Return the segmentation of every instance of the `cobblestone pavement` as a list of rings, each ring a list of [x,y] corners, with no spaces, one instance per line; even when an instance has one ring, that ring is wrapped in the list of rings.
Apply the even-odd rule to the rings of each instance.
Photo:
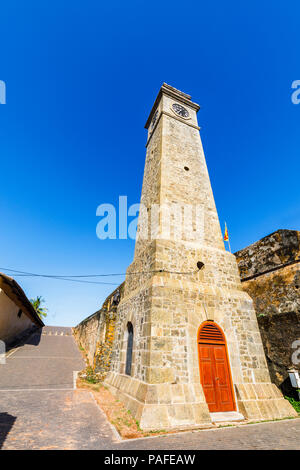
[[[81,370],[84,366],[84,362],[72,336],[70,328],[54,327],[44,327],[42,335],[34,335],[23,346],[8,353],[7,363],[0,366],[0,448],[7,449],[67,449],[144,450],[245,449],[300,449],[300,419],[277,422],[184,433],[137,440],[118,441],[114,432],[88,390],[74,390],[73,371]]]
[[[143,439],[124,442],[113,448],[132,450],[138,449],[145,450],[229,450],[237,449],[242,450],[300,450],[300,419],[293,419],[293,420],[263,423],[252,425],[245,425],[237,427],[232,427],[183,433],[164,436],[157,438]]]
[[[8,353],[8,357],[5,365],[0,365],[0,448],[10,449],[108,449],[114,444],[114,436],[110,426],[95,402],[91,393],[83,390],[74,390],[74,384],[73,371],[81,370],[85,365],[84,361],[79,351],[69,328],[44,327],[42,335],[36,334],[29,339],[23,346]]]
[[[84,367],[84,361],[79,351],[69,328],[64,328],[44,327],[42,334],[38,332],[31,336],[24,345],[8,353],[7,363],[4,365],[0,365],[1,369],[0,378],[0,390],[11,390],[29,388],[33,389],[38,388],[51,388],[56,389],[69,388],[73,388],[73,371],[80,370]]]

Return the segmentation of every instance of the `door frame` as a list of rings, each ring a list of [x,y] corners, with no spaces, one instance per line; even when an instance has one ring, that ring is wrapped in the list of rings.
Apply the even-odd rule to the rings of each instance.
[[[227,362],[229,377],[229,383],[232,395],[233,405],[233,411],[237,411],[237,403],[233,383],[231,370],[231,366],[229,356],[227,344],[226,337],[222,328],[215,322],[211,320],[206,321],[202,322],[198,329],[197,336],[197,341],[198,361],[199,369],[200,383],[202,387],[201,366],[199,344],[218,345],[224,345],[225,349],[225,354]],[[203,328],[206,324],[210,325],[214,325],[221,333],[223,337],[223,341],[200,341],[199,339],[200,333]]]

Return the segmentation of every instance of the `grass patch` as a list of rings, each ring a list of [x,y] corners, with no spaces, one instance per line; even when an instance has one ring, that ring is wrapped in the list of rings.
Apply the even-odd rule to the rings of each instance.
[[[98,382],[98,381],[94,373],[93,369],[89,366],[88,366],[85,371],[85,375],[84,380],[89,383],[92,384],[97,384]]]
[[[285,397],[290,403],[297,412],[299,415],[300,413],[300,401],[290,397],[285,396]]]
[[[93,383],[93,377],[88,375],[88,368],[87,368],[85,377],[79,377],[77,381],[77,387],[91,390],[97,402],[106,415],[108,419],[116,428],[121,436],[122,437],[127,439],[159,435],[166,433],[166,430],[144,431],[141,429],[139,421],[134,418],[130,410],[126,409],[124,405],[111,394],[107,387],[100,383]]]
[[[100,383],[94,384],[87,381],[86,377],[78,377],[77,382],[77,387],[90,390],[93,394],[95,399],[105,414],[107,418],[116,428],[122,438],[126,439],[139,438],[169,434],[174,434],[181,430],[163,430],[165,429],[158,430],[144,431],[140,426],[139,421],[135,419],[131,412],[120,401],[114,397],[107,387]]]

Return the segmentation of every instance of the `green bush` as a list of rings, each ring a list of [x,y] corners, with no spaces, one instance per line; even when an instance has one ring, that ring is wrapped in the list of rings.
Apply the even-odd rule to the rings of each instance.
[[[294,398],[288,397],[286,395],[285,399],[286,398],[298,413],[300,414],[300,401],[295,400]]]
[[[97,382],[97,380],[94,374],[94,372],[93,370],[90,366],[86,368],[86,381],[92,384],[96,384]]]

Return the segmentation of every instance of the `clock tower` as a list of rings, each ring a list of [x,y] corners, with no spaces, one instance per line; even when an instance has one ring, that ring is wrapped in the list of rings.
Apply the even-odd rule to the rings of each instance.
[[[105,382],[137,419],[143,429],[168,429],[201,425],[224,419],[268,419],[292,416],[296,413],[270,379],[252,300],[242,289],[235,256],[225,250],[198,127],[197,116],[199,105],[193,102],[190,96],[164,83],[156,99],[145,126],[147,130],[147,150],[134,260],[127,270],[124,295],[118,307],[118,316],[112,356],[112,366]]]

